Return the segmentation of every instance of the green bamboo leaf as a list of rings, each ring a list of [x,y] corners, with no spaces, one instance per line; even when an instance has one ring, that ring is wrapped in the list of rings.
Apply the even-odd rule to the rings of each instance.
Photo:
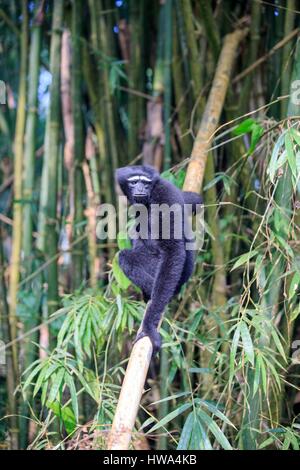
[[[234,264],[231,270],[232,271],[237,268],[246,263],[259,252],[255,251],[257,250],[255,250],[245,253],[238,258]]]
[[[188,396],[192,394],[191,393],[190,391],[186,392],[180,392],[156,401],[152,402],[151,405],[155,405],[161,403],[172,400],[175,400],[179,398],[184,396]]]
[[[293,138],[298,146],[300,146],[300,133],[293,128],[290,128],[290,133]]]
[[[76,429],[76,427],[77,423],[73,412],[71,408],[67,406],[64,406],[61,411],[61,414],[64,425],[68,435],[71,435]]]
[[[200,420],[201,421],[205,424],[215,437],[219,444],[226,450],[232,450],[232,447],[227,439],[225,435],[219,427],[210,416],[206,414],[203,410],[199,409],[197,412]]]
[[[199,399],[195,399],[195,402],[206,407],[211,413],[215,415],[220,419],[230,426],[235,427],[231,421],[219,410],[217,406],[205,400]]]
[[[299,316],[300,312],[300,304],[298,304],[292,311],[290,315],[290,322],[291,322],[295,321],[298,316]]]
[[[121,269],[118,262],[118,255],[116,255],[113,259],[112,266],[112,270],[115,278],[117,282],[121,289],[125,290],[131,285],[131,281],[129,280],[125,274]]]
[[[288,131],[285,135],[285,145],[287,153],[287,158],[290,169],[294,178],[297,179],[297,171],[296,160],[293,143],[289,132]]]
[[[62,367],[61,367],[56,374],[56,375],[53,381],[53,384],[50,390],[48,400],[51,403],[55,401],[57,397],[58,393],[64,378],[65,373],[65,369]]]
[[[246,118],[248,119],[243,120],[238,126],[233,129],[232,133],[235,135],[242,135],[244,134],[252,131],[253,127],[256,123],[256,121],[255,120],[251,118]]]
[[[66,333],[70,333],[71,329],[72,331],[71,324],[73,321],[73,319],[71,315],[68,315],[64,321],[61,327],[57,337],[57,343],[58,347],[61,347],[65,339]]]
[[[194,411],[192,411],[188,416],[184,424],[181,434],[179,442],[177,448],[177,450],[188,450],[189,448],[189,444],[192,433],[192,431],[194,424]]]
[[[285,361],[286,363],[287,361],[287,360],[285,352],[279,337],[276,330],[273,328],[271,332],[272,337],[274,341],[278,351],[282,357]]]
[[[45,362],[43,361],[38,364],[29,375],[25,381],[23,385],[23,389],[25,390],[26,388],[32,384],[33,379],[45,365]]]
[[[130,249],[131,247],[131,243],[130,239],[125,231],[120,231],[117,236],[117,242],[119,250]]]
[[[247,324],[245,322],[241,321],[241,336],[244,350],[246,357],[250,363],[254,366],[254,350],[252,341],[251,336],[249,332]]]
[[[298,288],[300,281],[300,276],[298,272],[295,272],[291,281],[289,291],[288,297],[289,301],[294,297],[298,289]]]
[[[67,373],[66,372],[65,379],[66,383],[69,388],[71,397],[72,406],[75,417],[76,422],[77,424],[79,420],[79,416],[78,403],[77,394],[75,384],[73,379],[71,375]]]
[[[257,361],[259,361],[261,373],[262,382],[263,390],[264,394],[267,395],[267,372],[265,364],[263,359],[261,355],[258,355],[257,357]]]
[[[89,358],[91,358],[91,354],[92,334],[92,325],[90,316],[87,320],[83,338],[82,339],[82,343],[83,349]]]
[[[240,337],[240,322],[236,327],[231,346],[230,355],[230,382],[232,381],[235,371],[234,367],[235,363],[235,359],[237,351],[239,339]]]
[[[45,375],[47,371],[47,366],[45,366],[40,372],[37,379],[33,392],[33,396],[34,398],[41,387],[45,377]]]
[[[261,369],[260,367],[260,363],[256,358],[255,367],[254,380],[253,393],[253,397],[255,396],[258,390],[260,383],[260,373]]]
[[[155,424],[147,433],[148,434],[155,431],[160,428],[164,426],[178,416],[188,409],[192,406],[192,403],[187,403],[180,406],[179,407],[168,414],[162,419]]]
[[[267,447],[272,444],[273,444],[273,443],[275,439],[275,438],[271,436],[271,437],[268,438],[260,444],[258,448],[261,449],[263,449]]]
[[[41,401],[42,405],[45,405],[47,396],[48,385],[48,381],[45,381],[42,386]]]
[[[264,132],[264,129],[260,124],[256,123],[252,126],[251,136],[250,147],[247,153],[249,155],[251,155],[254,151],[256,147],[256,146]]]
[[[284,134],[282,134],[278,139],[273,149],[269,165],[267,171],[268,175],[269,173],[270,180],[273,184],[275,182],[274,181],[277,169],[277,164],[279,153],[283,145],[284,141]]]
[[[140,430],[142,430],[146,427],[147,427],[153,423],[154,421],[155,423],[155,418],[151,416],[152,417],[150,417],[144,422],[140,428]]]
[[[56,362],[57,363],[51,364],[51,365],[47,367],[47,370],[45,376],[45,380],[47,380],[60,366],[60,364]]]
[[[196,442],[191,449],[196,449],[196,450],[200,448],[200,450],[213,450],[211,443],[205,428],[201,423],[198,417],[198,415],[194,426],[197,430],[199,430],[197,434],[196,434],[195,430],[193,433],[193,437],[194,439],[198,438]],[[199,447],[199,443],[197,447],[197,442],[201,441],[200,442],[200,446]],[[200,435],[199,439],[197,435],[198,433]]]

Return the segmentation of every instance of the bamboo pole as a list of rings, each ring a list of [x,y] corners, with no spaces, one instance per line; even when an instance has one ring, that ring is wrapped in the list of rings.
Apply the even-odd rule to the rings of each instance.
[[[128,450],[130,444],[132,431],[134,426],[146,378],[152,355],[152,345],[149,337],[144,337],[133,346],[120,394],[112,427],[108,442],[108,450]]]
[[[22,3],[22,22],[21,45],[20,70],[19,77],[18,103],[16,120],[14,150],[14,190],[13,213],[12,244],[12,250],[10,262],[9,302],[9,315],[12,340],[17,337],[17,318],[16,314],[17,304],[18,286],[20,275],[20,263],[22,243],[23,214],[22,205],[23,190],[22,185],[23,161],[23,143],[25,127],[26,111],[27,56],[28,52],[28,9],[27,0]],[[13,346],[13,362],[16,374],[18,370],[18,356],[17,345]]]
[[[249,30],[238,30],[226,36],[220,56],[211,90],[206,107],[194,145],[192,152],[192,158],[188,167],[187,173],[183,190],[188,190],[196,192],[200,190],[203,179],[205,166],[211,138],[217,127],[224,102],[229,82],[230,74],[232,69],[238,46]],[[135,344],[132,350],[122,386],[108,442],[108,450],[128,450],[130,444],[132,431],[134,426],[141,398],[143,393],[145,380],[150,363],[152,354],[152,345],[148,337],[144,337]]]
[[[184,186],[184,191],[190,191],[199,192],[202,186],[207,157],[213,136],[217,128],[229,84],[230,76],[238,46],[247,33],[247,29],[243,30],[239,29],[229,34],[225,37],[223,47],[219,59],[215,75],[210,93],[193,148],[190,162],[188,166]]]

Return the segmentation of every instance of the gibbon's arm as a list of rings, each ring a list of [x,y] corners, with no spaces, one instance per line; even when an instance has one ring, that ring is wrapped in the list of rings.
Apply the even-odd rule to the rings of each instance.
[[[191,204],[192,206],[192,210],[193,214],[196,214],[197,212],[198,206],[203,204],[203,200],[202,196],[197,193],[193,192],[186,191],[182,191],[183,196],[184,200],[184,204]]]

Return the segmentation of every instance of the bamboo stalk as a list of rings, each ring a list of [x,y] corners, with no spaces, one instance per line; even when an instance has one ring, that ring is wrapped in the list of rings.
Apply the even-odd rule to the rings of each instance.
[[[26,202],[24,209],[24,232],[23,245],[25,261],[29,267],[28,261],[32,247],[32,196],[34,184],[34,170],[35,156],[36,134],[37,112],[37,102],[40,61],[41,35],[41,27],[43,20],[43,0],[38,5],[32,27],[29,63],[29,71],[28,110],[28,115],[26,123],[24,159],[24,186],[23,195]]]
[[[57,227],[58,223],[57,216],[58,165],[59,161],[61,127],[60,90],[60,69],[61,47],[61,38],[63,23],[63,0],[55,0],[53,6],[51,39],[50,52],[50,69],[52,76],[50,91],[51,100],[47,115],[46,124],[46,129],[44,139],[44,158],[41,185],[40,203],[39,212],[37,246],[44,253],[47,260],[48,289],[47,296],[47,313],[50,315],[57,310],[58,300],[58,268],[55,256],[57,252],[58,234]],[[54,338],[50,338],[52,342]]]
[[[191,0],[180,0],[182,15],[185,27],[185,31],[187,40],[187,52],[189,57],[190,73],[194,89],[194,102],[198,98],[202,88],[202,80],[201,65],[199,62],[199,53],[196,39],[195,30],[193,22],[193,13],[192,9]]]
[[[215,63],[218,59],[220,49],[220,41],[219,32],[213,14],[211,2],[207,2],[206,0],[199,0],[199,5],[201,16],[202,21],[204,26],[207,38],[213,54],[214,59]]]
[[[23,16],[21,39],[21,57],[19,86],[17,115],[16,122],[14,158],[14,193],[13,216],[13,229],[12,250],[10,266],[9,304],[9,313],[12,339],[16,338],[17,334],[17,322],[16,313],[18,286],[20,274],[20,258],[22,242],[22,230],[23,222],[22,217],[23,213],[22,206],[22,184],[23,162],[23,143],[25,126],[26,104],[27,61],[28,45],[28,17],[27,0],[22,3],[22,18]],[[18,365],[17,348],[15,344],[13,348],[13,358],[16,373],[18,369]]]
[[[258,59],[244,70],[242,72],[235,76],[233,80],[232,79],[232,84],[236,83],[242,79],[250,73],[251,73],[258,67],[267,60],[277,51],[284,46],[291,40],[296,36],[297,36],[299,32],[299,28],[295,28],[290,34],[282,39],[263,56]]]
[[[184,186],[185,190],[189,190],[198,192],[201,187],[206,160],[211,137],[216,128],[220,114],[222,109],[237,48],[240,42],[247,34],[247,30],[238,30],[226,36],[216,72],[212,88],[207,105],[194,146],[192,154],[192,159],[189,165]],[[144,384],[152,355],[152,345],[148,337],[143,338],[134,345],[129,361],[122,386],[112,428],[108,441],[108,450],[126,450],[129,448],[131,437],[143,391]],[[201,146],[202,140],[204,138],[204,145]]]
[[[72,169],[73,177],[74,201],[73,199],[74,209],[74,217],[72,217],[72,237],[77,238],[83,232],[82,222],[84,218],[83,209],[83,181],[82,164],[84,149],[84,139],[83,122],[81,104],[81,63],[80,36],[82,28],[82,2],[79,0],[74,0],[72,6],[72,30],[71,34],[72,40],[72,66],[71,89],[71,98],[73,117],[73,130],[74,134],[73,138],[74,146],[74,165]],[[73,275],[72,280],[74,290],[81,285],[83,277],[83,259],[84,261],[83,250],[84,246],[82,242],[72,254],[72,263]]]
[[[165,7],[165,35],[164,58],[164,131],[165,135],[164,158],[164,169],[166,170],[170,168],[171,164],[171,112],[172,88],[171,72],[172,56],[172,0],[166,0]]]
[[[17,412],[17,401],[15,393],[17,379],[13,362],[12,349],[7,347],[7,349],[3,352],[2,350],[1,354],[5,353],[6,371],[7,406],[7,412],[9,416],[10,429],[9,430],[11,438],[11,448],[14,450],[18,449],[18,436],[19,434]],[[6,346],[12,341],[9,320],[9,308],[7,302],[7,292],[4,274],[4,268],[3,241],[2,229],[0,224],[0,300],[0,314],[3,337]]]
[[[25,201],[23,217],[24,218],[23,241],[24,258],[26,274],[30,274],[32,270],[32,232],[33,228],[32,219],[32,198],[34,186],[35,155],[36,139],[37,109],[38,86],[40,66],[41,28],[44,17],[44,0],[41,0],[37,5],[32,27],[29,65],[28,116],[26,122],[25,140],[24,161],[24,185],[23,196]],[[32,393],[33,387],[28,387],[26,394],[26,398],[20,403],[20,448],[23,449],[27,447],[28,441],[28,436],[29,420],[23,418],[28,415],[29,409],[29,404],[32,399]],[[24,342],[24,370],[31,365],[36,358],[37,353],[36,349],[32,347],[32,341],[38,342],[38,333],[35,333]],[[39,320],[39,311],[32,311],[32,315],[24,322],[24,331],[30,330],[36,326]],[[30,284],[27,289],[30,289]]]
[[[141,61],[144,56],[143,45],[143,24],[145,7],[144,0],[137,2],[134,0],[129,1],[130,17],[130,56],[129,79],[130,87],[136,90],[145,91],[141,87],[143,83],[142,66]],[[139,97],[131,93],[128,97],[129,128],[128,137],[128,153],[130,159],[134,158],[139,154],[140,146],[139,131],[143,117],[144,103]]]
[[[292,48],[293,44],[290,42],[283,47],[282,54],[282,59],[281,82],[281,93],[284,97],[284,95],[288,94],[290,86],[290,81],[292,65]],[[287,10],[285,14],[284,36],[287,37],[294,26],[296,13],[295,10],[296,3],[295,0],[288,0],[287,5]],[[280,104],[281,106],[281,118],[285,118],[287,110],[287,102],[283,99]]]
[[[187,158],[190,154],[192,147],[192,141],[191,134],[186,132],[189,127],[189,115],[187,99],[187,95],[185,91],[185,84],[182,58],[179,51],[180,47],[178,33],[178,29],[180,32],[180,25],[178,16],[179,12],[175,12],[173,20],[174,24],[173,31],[173,53],[172,70],[174,91],[176,107],[180,132],[179,139],[183,157]]]
[[[152,345],[149,337],[144,337],[136,343],[133,347],[125,375],[120,394],[110,435],[108,441],[108,450],[128,450],[130,444],[132,432],[137,414],[140,402],[144,389],[144,385],[151,359],[152,353]]]
[[[207,103],[196,138],[193,148],[190,162],[188,166],[184,186],[184,191],[190,191],[199,192],[202,186],[207,158],[208,153],[215,130],[216,131],[222,110],[228,87],[230,78],[230,74],[233,66],[237,49],[241,41],[246,36],[248,29],[241,30],[239,29],[234,32],[229,34],[225,37],[224,44],[220,56],[212,86]]]

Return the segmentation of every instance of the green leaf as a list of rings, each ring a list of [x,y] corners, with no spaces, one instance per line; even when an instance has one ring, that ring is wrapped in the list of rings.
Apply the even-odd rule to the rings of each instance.
[[[202,374],[213,373],[213,369],[211,368],[206,368],[196,367],[192,367],[194,368],[190,368],[189,371],[191,373],[198,373]]]
[[[230,355],[230,383],[232,380],[235,372],[234,368],[234,364],[240,336],[240,323],[239,323],[236,328],[235,331],[232,341]]]
[[[281,355],[283,359],[287,362],[287,360],[284,349],[281,342],[279,337],[275,329],[273,328],[271,332],[272,337],[274,341],[278,351]]]
[[[251,336],[249,332],[247,324],[245,322],[241,321],[240,327],[241,331],[241,336],[244,350],[246,357],[250,363],[254,366],[254,350],[252,341]]]
[[[256,359],[255,368],[254,380],[253,393],[253,397],[254,397],[258,390],[260,383],[260,370],[261,370],[260,366],[260,362],[257,360]]]
[[[155,424],[148,432],[147,430],[147,434],[152,432],[164,426],[178,416],[188,409],[192,406],[192,403],[187,403],[180,406],[179,407],[168,414],[162,419]]]
[[[216,439],[222,447],[226,450],[232,450],[232,447],[223,432],[210,416],[206,414],[203,410],[199,409],[198,412],[199,419],[205,424],[215,437]]]
[[[79,419],[78,402],[75,384],[73,379],[71,375],[67,373],[66,372],[65,379],[66,383],[70,391],[72,406],[76,422],[77,423]]]
[[[269,173],[270,180],[273,184],[276,173],[277,169],[277,162],[279,153],[284,142],[284,134],[282,134],[278,139],[273,149],[272,153],[267,171],[268,175]]]
[[[116,255],[113,259],[112,268],[114,276],[117,282],[121,289],[125,290],[130,286],[131,282],[124,273],[121,269],[118,262],[118,255]]]
[[[219,410],[217,406],[206,400],[199,399],[195,399],[195,402],[206,407],[211,413],[215,415],[220,419],[230,426],[235,427],[227,417]]]
[[[122,231],[120,231],[117,236],[117,241],[119,250],[130,249],[131,247],[131,242],[126,232]]]
[[[299,147],[300,145],[300,133],[293,128],[289,128],[291,129],[289,131],[291,135]]]
[[[295,179],[297,178],[297,172],[296,159],[293,144],[289,131],[285,135],[285,145],[287,153],[287,157],[290,169],[291,169],[292,174]]]
[[[258,355],[257,357],[257,361],[259,361],[260,366],[261,374],[263,389],[264,394],[267,395],[267,372],[265,364],[263,359],[261,355]]]
[[[23,385],[23,389],[25,390],[28,386],[30,386],[33,380],[33,379],[38,373],[45,365],[45,364],[44,360],[37,365],[29,375],[25,381]]]
[[[247,153],[249,155],[250,155],[254,152],[255,148],[261,137],[264,131],[264,128],[260,125],[261,124],[255,123],[252,128],[251,135],[250,147]]]
[[[63,423],[68,434],[72,434],[75,431],[76,427],[76,422],[74,414],[71,408],[67,406],[60,407],[62,406],[57,402],[47,402],[47,407],[52,410],[55,415],[56,416],[60,419],[62,419]]]
[[[272,444],[273,444],[274,440],[276,440],[272,436],[268,438],[259,445],[259,449],[263,449],[268,446]]]
[[[194,424],[194,411],[192,411],[188,416],[183,427],[178,445],[177,450],[188,450],[189,448],[189,444]]]
[[[47,366],[45,366],[40,372],[37,379],[33,392],[33,396],[34,398],[41,387],[45,377],[45,375],[47,371]]]
[[[255,120],[251,118],[246,118],[248,119],[243,120],[238,126],[233,129],[232,133],[235,135],[242,135],[244,134],[252,131],[253,127],[256,123],[256,121]]]
[[[299,316],[300,312],[300,304],[298,304],[292,311],[290,315],[290,322],[291,322],[295,321],[298,316]]]
[[[51,387],[49,395],[48,400],[50,403],[55,401],[57,397],[58,393],[64,378],[65,373],[65,369],[62,367],[61,367],[56,374],[52,387]]]
[[[258,253],[256,250],[255,250],[248,252],[240,256],[236,261],[233,266],[231,270],[232,271],[237,268],[248,262],[248,261]]]
[[[289,301],[294,297],[298,289],[298,288],[300,281],[300,276],[298,272],[294,273],[294,274],[290,284],[288,297]]]

